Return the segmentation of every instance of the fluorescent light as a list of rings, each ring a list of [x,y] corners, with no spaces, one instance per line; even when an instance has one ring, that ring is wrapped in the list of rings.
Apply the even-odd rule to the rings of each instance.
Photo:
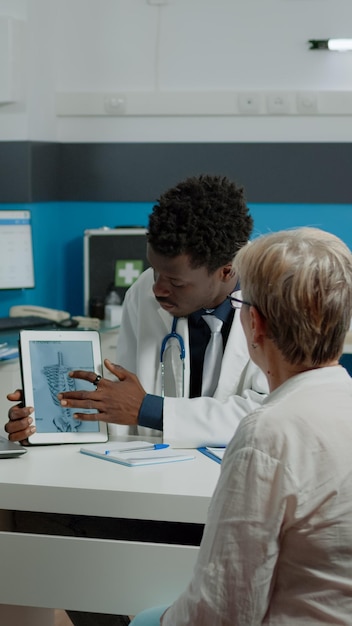
[[[334,39],[330,38],[325,40],[312,40],[314,39],[309,40],[310,45],[310,49],[315,50],[320,50],[343,51],[352,51],[352,39]]]
[[[352,49],[352,39],[329,39],[328,42],[328,48],[329,50],[340,51],[351,51]]]

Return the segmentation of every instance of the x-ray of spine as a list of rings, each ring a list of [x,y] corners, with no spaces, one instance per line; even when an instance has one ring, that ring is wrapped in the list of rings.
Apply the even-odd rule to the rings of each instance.
[[[47,381],[53,403],[60,408],[61,414],[53,418],[53,422],[59,432],[76,432],[79,428],[82,422],[73,418],[71,409],[65,409],[61,406],[57,396],[58,392],[72,391],[76,390],[75,380],[69,377],[68,374],[72,369],[72,367],[65,366],[62,351],[57,352],[58,360],[56,364],[44,366],[42,371]]]

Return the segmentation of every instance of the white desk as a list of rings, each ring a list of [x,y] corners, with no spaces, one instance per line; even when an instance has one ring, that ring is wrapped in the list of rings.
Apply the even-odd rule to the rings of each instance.
[[[131,614],[151,605],[171,602],[184,588],[191,575],[198,548],[190,546],[15,533],[4,529],[0,534],[0,549],[2,566],[0,572],[0,604]],[[204,523],[210,499],[219,475],[220,466],[195,450],[195,460],[136,468],[127,468],[80,454],[79,446],[32,447],[23,458],[0,460],[0,501],[2,510],[20,510],[183,522]]]

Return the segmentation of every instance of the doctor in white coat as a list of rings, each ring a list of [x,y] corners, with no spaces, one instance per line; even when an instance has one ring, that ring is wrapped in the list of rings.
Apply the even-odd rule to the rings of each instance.
[[[205,175],[187,179],[160,196],[149,218],[147,241],[147,254],[151,268],[145,271],[126,294],[117,348],[117,365],[105,360],[105,365],[114,378],[102,378],[93,372],[79,371],[71,372],[72,377],[83,379],[96,384],[96,391],[65,392],[59,395],[63,407],[75,408],[78,420],[98,419],[108,422],[110,435],[130,434],[157,437],[176,447],[196,447],[208,445],[226,445],[232,437],[241,419],[261,404],[268,391],[266,379],[250,359],[238,311],[233,310],[227,296],[239,288],[232,266],[233,256],[248,241],[253,224],[244,196],[243,190],[225,177]],[[213,383],[211,392],[204,390],[202,378],[206,347],[212,333],[202,316],[210,314],[222,320],[221,372],[212,371]],[[33,432],[29,409],[18,406],[11,408],[6,429],[12,440],[23,440]],[[98,414],[79,413],[80,409],[96,409]],[[167,340],[163,349],[163,341],[174,329],[174,337]],[[9,394],[9,400],[19,400],[18,394]]]
[[[213,397],[202,397],[190,398],[190,358],[188,317],[177,317],[176,331],[183,339],[185,347],[184,372],[184,383],[182,371],[183,366],[177,341],[171,341],[165,350],[164,361],[164,379],[165,395],[163,403],[163,439],[175,447],[196,447],[208,445],[219,446],[226,445],[233,435],[242,417],[259,405],[265,397],[267,386],[263,375],[249,358],[247,346],[238,310],[236,311],[232,322],[222,360],[219,379]],[[128,291],[125,299],[122,323],[117,346],[117,360],[128,370],[135,372],[141,384],[148,393],[160,396],[162,392],[162,380],[160,362],[160,352],[163,339],[171,330],[174,317],[160,306],[153,293],[154,278],[152,269],[148,269]],[[138,425],[138,431],[129,428],[129,434],[135,434],[160,436],[161,432]],[[112,434],[122,433],[110,423],[109,430]]]

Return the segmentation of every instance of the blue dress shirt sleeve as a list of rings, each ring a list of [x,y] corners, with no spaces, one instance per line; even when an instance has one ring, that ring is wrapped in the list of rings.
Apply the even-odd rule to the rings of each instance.
[[[138,418],[138,425],[162,431],[163,429],[163,397],[150,394],[147,394],[144,399],[140,408]]]

